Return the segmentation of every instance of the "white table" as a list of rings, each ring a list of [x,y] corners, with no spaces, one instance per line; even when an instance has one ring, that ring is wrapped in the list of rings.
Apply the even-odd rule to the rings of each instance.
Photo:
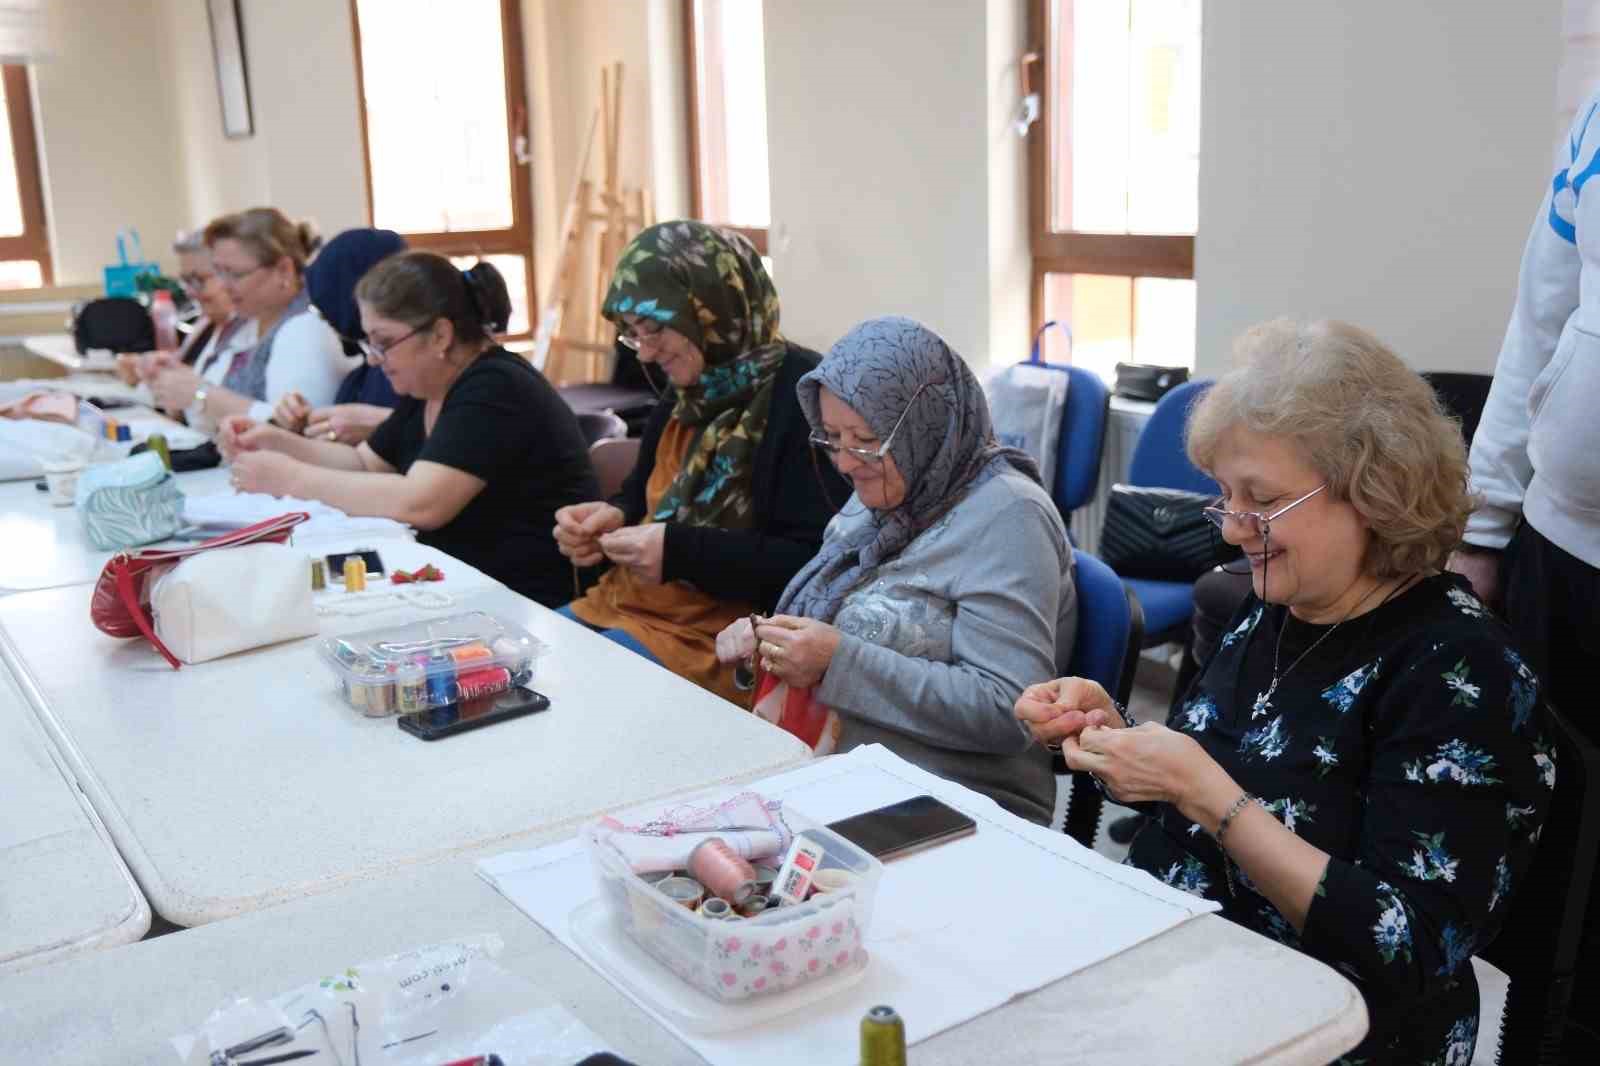
[[[539,992],[526,1007],[560,1004],[577,1015],[620,1054],[645,1066],[681,1066],[701,1059],[475,876],[465,855],[310,899],[53,966],[30,981],[0,977],[0,1060],[162,1064],[176,1062],[167,1038],[195,1030],[214,1008],[238,995],[264,999],[352,964],[426,944],[493,930],[505,940],[501,964],[533,981]],[[921,1066],[1053,1062],[1148,1066],[1153,1063],[1323,1064],[1356,1044],[1366,1030],[1365,1010],[1353,986],[1328,967],[1215,916],[1204,916],[911,1049],[911,1061]]]
[[[114,552],[97,549],[87,542],[76,507],[51,505],[48,494],[37,490],[33,479],[0,483],[0,543],[6,547],[0,554],[0,593],[60,587],[93,583]],[[227,468],[220,467],[209,470],[177,474],[178,485],[186,495],[202,495],[230,491]]]
[[[417,741],[386,718],[366,718],[345,705],[310,638],[173,671],[143,642],[118,642],[91,628],[83,586],[0,597],[0,646],[70,769],[102,816],[157,913],[179,925],[197,925],[387,874],[415,863],[482,845],[508,851],[534,830],[575,825],[604,809],[798,764],[810,756],[803,743],[637,656],[497,584],[458,596],[454,610],[483,609],[524,626],[554,649],[539,664],[535,686],[554,701],[546,712],[433,743]],[[409,608],[361,618],[323,619],[323,634],[353,632],[427,615]],[[446,592],[454,560],[442,559]]]
[[[67,333],[34,335],[22,338],[22,346],[31,353],[60,365],[71,371],[98,370],[112,370],[115,365],[115,354],[107,350],[92,350],[87,354],[78,353],[73,337]]]
[[[104,825],[72,782],[62,773],[43,733],[8,671],[0,669],[0,822],[0,972],[19,970],[79,953],[139,940],[149,928],[152,914],[126,866],[114,850]]]

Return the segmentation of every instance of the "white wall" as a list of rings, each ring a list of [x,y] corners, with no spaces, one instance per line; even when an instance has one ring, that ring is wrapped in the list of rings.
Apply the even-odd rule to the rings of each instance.
[[[103,265],[115,261],[115,232],[127,224],[139,229],[147,256],[170,265],[174,260],[168,250],[175,231],[187,221],[183,207],[183,183],[175,163],[178,153],[168,89],[159,63],[147,58],[160,55],[164,46],[157,0],[125,0],[110,5],[93,0],[52,0],[51,15],[58,25],[56,56],[32,68],[52,257],[57,284],[97,282]]]
[[[1205,4],[1199,227],[1196,252],[1198,292],[1197,367],[1208,375],[1227,367],[1232,336],[1256,321],[1282,314],[1345,318],[1377,333],[1418,369],[1492,370],[1513,298],[1520,252],[1549,176],[1561,35],[1559,0],[1476,5],[1468,12],[1455,0],[1342,0],[1338,3],[1284,4],[1277,0],[1230,0]]]
[[[1009,162],[991,167],[991,151],[1022,152],[1003,138],[1004,106],[991,107],[988,91],[1020,30],[1021,5],[1014,0],[950,0],[936,4],[811,0],[803,4],[771,0],[765,6],[769,148],[772,191],[772,249],[786,335],[823,350],[860,319],[893,312],[914,316],[937,331],[976,368],[988,363],[994,342],[991,255],[1002,257],[1004,278],[1014,272],[1015,221],[1009,209],[1017,191]],[[1004,361],[1018,356],[1010,340],[994,349]],[[991,245],[991,211],[1007,215],[993,221],[1005,231]],[[992,3],[1006,8],[990,24]],[[1026,305],[1026,284],[1017,298]]]

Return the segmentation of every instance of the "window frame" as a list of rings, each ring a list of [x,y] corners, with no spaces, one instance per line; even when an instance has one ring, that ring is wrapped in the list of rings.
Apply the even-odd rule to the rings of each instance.
[[[1069,10],[1078,0],[1029,0],[1029,37],[1037,66],[1035,83],[1040,99],[1039,117],[1029,132],[1029,225],[1032,262],[1031,302],[1034,333],[1043,326],[1045,309],[1045,277],[1050,274],[1090,274],[1133,278],[1148,277],[1194,279],[1194,234],[1116,234],[1054,230],[1052,215],[1052,156],[1055,150],[1051,87],[1056,77],[1052,45],[1057,36],[1051,9],[1057,5]],[[1069,84],[1071,71],[1070,29],[1063,32],[1062,61]]]
[[[769,255],[769,227],[753,227],[737,225],[706,217],[701,169],[702,133],[699,120],[701,87],[698,69],[700,55],[696,10],[697,0],[681,0],[682,33],[684,46],[687,137],[691,213],[692,217],[738,233],[750,240],[759,254],[764,257]],[[720,85],[715,90],[720,93]]]
[[[500,0],[507,124],[506,158],[511,173],[512,225],[502,229],[449,232],[402,233],[410,249],[430,251],[443,256],[515,255],[524,259],[529,331],[503,335],[500,340],[530,340],[539,320],[536,291],[531,158],[519,159],[516,149],[517,136],[527,137],[528,112],[521,0]],[[358,0],[349,0],[364,170],[367,225],[374,225],[373,175],[367,114]]]
[[[0,261],[26,260],[39,262],[42,286],[54,285],[54,277],[34,117],[27,65],[8,63],[3,65],[4,88],[23,223],[23,234],[0,238]]]

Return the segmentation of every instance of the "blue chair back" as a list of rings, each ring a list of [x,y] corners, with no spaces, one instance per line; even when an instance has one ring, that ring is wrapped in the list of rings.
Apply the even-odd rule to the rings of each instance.
[[[1098,558],[1078,549],[1074,549],[1078,615],[1078,626],[1073,651],[1065,673],[1096,681],[1120,703],[1127,705],[1143,635],[1143,614],[1137,599],[1108,565]]]
[[[1061,368],[1069,375],[1069,386],[1061,424],[1053,498],[1064,518],[1091,501],[1098,485],[1108,418],[1110,391],[1098,375],[1078,367],[1068,366]]]
[[[1128,484],[1176,489],[1211,495],[1221,493],[1218,484],[1190,462],[1184,449],[1184,435],[1190,411],[1212,384],[1211,379],[1190,381],[1175,388],[1161,398],[1141,432],[1130,463]]]
[[[1128,703],[1143,636],[1143,614],[1137,597],[1102,560],[1074,548],[1078,625],[1073,652],[1064,674],[1096,681],[1124,707]],[[1068,797],[1062,830],[1085,847],[1093,849],[1103,812],[1104,798],[1089,775],[1082,772],[1070,772]],[[1057,773],[1068,773],[1059,753],[1052,762]]]

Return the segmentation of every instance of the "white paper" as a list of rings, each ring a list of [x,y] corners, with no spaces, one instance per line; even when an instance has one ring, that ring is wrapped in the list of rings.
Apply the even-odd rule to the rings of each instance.
[[[640,1005],[713,1064],[779,1066],[847,1066],[857,1061],[859,1019],[873,1004],[892,1004],[905,1020],[908,1043],[918,1042],[1127,949],[1196,916],[1219,909],[1216,905],[1168,887],[1143,872],[1116,865],[1067,837],[1003,812],[992,800],[913,766],[875,744],[746,786],[824,823],[925,793],[934,795],[977,820],[977,834],[887,863],[866,942],[871,958],[864,981],[831,999],[781,1018],[713,1037],[686,1032],[637,996]],[[479,874],[571,950],[584,957],[570,932],[570,913],[597,896],[597,885],[579,840],[530,851],[504,854],[479,862]]]

